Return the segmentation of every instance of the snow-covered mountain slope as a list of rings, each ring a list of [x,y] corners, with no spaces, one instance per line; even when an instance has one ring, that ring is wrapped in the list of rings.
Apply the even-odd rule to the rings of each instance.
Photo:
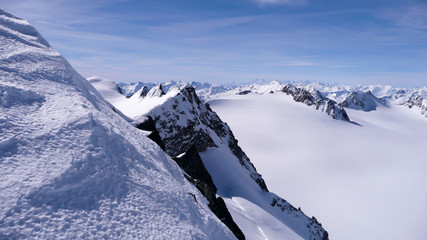
[[[195,184],[211,202],[211,209],[215,212],[216,199],[209,196],[218,194],[224,201],[235,222],[248,239],[327,239],[328,235],[314,217],[310,218],[281,198],[274,194],[269,192],[263,180],[238,144],[230,128],[211,110],[209,106],[201,102],[192,86],[188,85],[181,88],[177,86],[172,88],[165,94],[155,94],[142,97],[137,101],[131,98],[137,98],[137,94],[127,100],[127,106],[121,108],[116,106],[129,116],[133,117],[138,128],[152,131],[151,138],[159,144],[170,156],[174,157],[180,165],[190,176]],[[209,174],[191,171],[195,168],[206,169]],[[158,92],[162,89],[160,85],[149,90]],[[211,179],[214,181],[214,187],[210,187]],[[152,104],[157,102],[157,106]]]
[[[234,239],[233,235],[208,208],[208,203],[196,188],[184,178],[184,174],[174,161],[140,131],[126,121],[119,112],[114,110],[87,81],[75,71],[61,55],[53,49],[27,21],[0,10],[0,199],[0,239]]]
[[[352,120],[360,124],[360,126],[342,121],[336,121],[322,113],[294,101],[291,96],[282,94],[249,94],[247,95],[229,95],[209,102],[210,106],[229,124],[240,144],[264,178],[271,191],[285,197],[296,206],[301,206],[305,213],[316,216],[328,232],[331,239],[359,240],[364,239],[427,239],[427,227],[423,213],[427,211],[427,168],[425,149],[427,145],[427,118],[423,117],[414,106],[411,110],[405,106],[393,103],[388,107],[382,107],[370,112],[346,109]]]
[[[363,92],[353,91],[355,92],[352,92],[345,98],[341,104],[345,107],[348,108],[357,110],[368,111],[372,111],[377,109],[377,107],[382,106],[386,106],[385,102],[382,101],[373,95],[371,91]]]

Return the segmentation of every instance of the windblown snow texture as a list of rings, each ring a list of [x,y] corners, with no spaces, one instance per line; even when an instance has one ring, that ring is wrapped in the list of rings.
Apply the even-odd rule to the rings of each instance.
[[[113,109],[86,80],[76,72],[60,54],[53,49],[27,21],[0,10],[0,210],[0,239],[210,239],[234,239],[233,235],[208,208],[208,203],[195,187],[188,183],[177,164],[142,132],[131,125],[119,111]]]

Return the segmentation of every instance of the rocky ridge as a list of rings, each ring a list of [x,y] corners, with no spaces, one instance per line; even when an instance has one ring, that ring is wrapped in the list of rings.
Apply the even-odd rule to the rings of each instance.
[[[309,106],[314,106],[315,109],[323,112],[335,119],[341,120],[350,121],[349,117],[341,104],[339,104],[333,100],[323,97],[319,91],[315,90],[309,91],[303,88],[299,88],[289,84],[286,84],[280,91],[292,96],[295,101],[303,103]]]
[[[231,217],[221,197],[216,198],[216,188],[211,179],[210,175],[203,164],[199,153],[203,152],[208,148],[217,148],[218,144],[222,144],[229,148],[239,162],[240,166],[246,169],[247,173],[257,185],[260,191],[268,192],[266,184],[249,159],[240,147],[230,128],[217,115],[209,106],[209,104],[203,103],[198,97],[194,88],[188,85],[182,88],[169,89],[172,91],[177,91],[176,95],[168,99],[160,105],[154,108],[142,117],[136,120],[137,127],[144,130],[152,131],[152,139],[158,143],[178,164],[189,176],[189,180],[194,183],[197,187],[209,201],[212,210],[233,232],[237,238],[242,239],[241,231]],[[314,218],[310,219],[303,213],[278,196],[275,196],[270,199],[271,207],[276,208],[284,214],[289,215],[297,222],[301,221],[308,222],[305,236],[309,236],[309,239],[328,239],[328,234]],[[296,211],[285,211],[281,210],[285,206]],[[283,205],[272,204],[276,201],[280,201]]]

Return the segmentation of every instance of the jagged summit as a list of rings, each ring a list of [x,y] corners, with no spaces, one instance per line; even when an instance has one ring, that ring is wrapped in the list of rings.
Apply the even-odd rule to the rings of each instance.
[[[162,84],[159,84],[159,85],[155,87],[150,90],[149,91],[146,95],[145,97],[149,98],[156,97],[160,97],[164,95],[165,95],[165,93],[162,87]]]
[[[290,84],[283,86],[280,91],[285,93],[288,95],[292,96],[295,101],[303,103],[309,106],[314,106],[316,110],[320,110],[331,116],[335,119],[341,120],[350,121],[349,117],[343,107],[339,104],[338,104],[333,100],[323,97],[321,93],[313,88],[310,88],[310,91],[303,88],[299,88],[294,86]]]

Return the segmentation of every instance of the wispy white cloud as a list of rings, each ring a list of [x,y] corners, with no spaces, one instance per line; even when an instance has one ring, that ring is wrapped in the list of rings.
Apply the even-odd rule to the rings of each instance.
[[[395,9],[384,9],[376,13],[377,17],[390,21],[399,27],[409,28],[422,29],[427,29],[427,4],[422,4],[418,5],[414,5]]]
[[[232,27],[253,22],[261,19],[266,17],[266,15],[254,15],[250,16],[232,17],[227,17],[211,19],[206,19],[195,21],[185,21],[177,22],[156,26],[151,26],[146,29],[157,32],[162,32],[182,34],[194,34],[210,32],[217,31],[225,28]]]
[[[270,5],[303,5],[307,3],[307,0],[252,0],[252,1],[261,6]]]
[[[318,67],[337,68],[345,68],[356,67],[353,65],[338,64],[326,63],[318,62],[302,60],[293,60],[289,61],[283,61],[279,62],[267,63],[264,65],[273,66],[293,67]]]

